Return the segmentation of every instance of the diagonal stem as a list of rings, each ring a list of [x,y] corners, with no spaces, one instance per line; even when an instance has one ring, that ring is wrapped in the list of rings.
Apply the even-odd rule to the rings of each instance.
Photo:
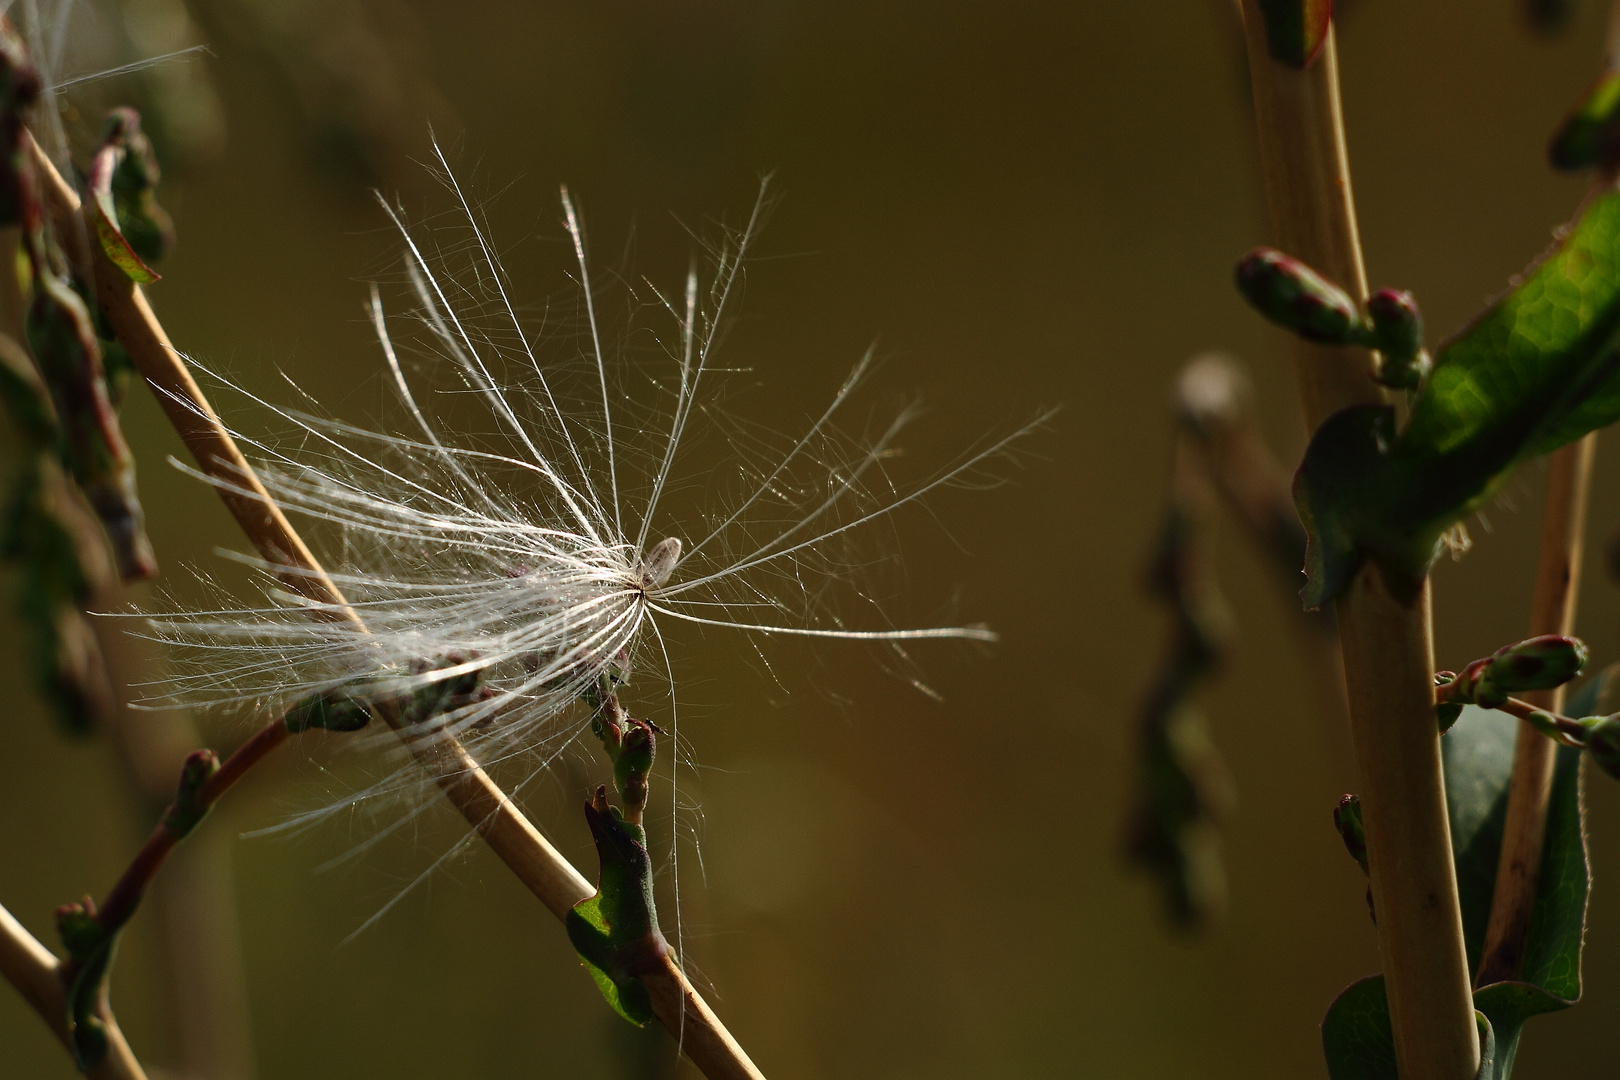
[[[171,827],[166,816],[156,827],[110,891],[97,913],[97,920],[106,932],[114,932],[122,928],[133,915],[147,888],[172,851],[188,833],[178,832]],[[263,728],[233,753],[202,786],[194,799],[198,809],[206,811],[251,768],[288,740],[290,734],[284,718],[279,718]]]
[[[1426,578],[1414,598],[1393,593],[1380,570],[1369,560],[1336,604],[1368,847],[1370,876],[1400,1076],[1407,1080],[1469,1080],[1478,1072],[1480,1055],[1452,851],[1434,704],[1431,594]],[[1336,46],[1332,29],[1317,60],[1300,70],[1271,57],[1259,0],[1243,0],[1242,7],[1263,174],[1276,245],[1313,266],[1364,300],[1367,293],[1351,189],[1337,74]],[[1350,405],[1381,403],[1384,395],[1371,380],[1368,355],[1358,350],[1301,346],[1296,359],[1307,423],[1313,431],[1326,417]]]
[[[75,965],[57,959],[0,906],[0,975],[13,984],[71,1050],[73,1042],[66,1026],[68,1008],[63,988],[73,981]],[[169,856],[190,831],[173,828],[170,814],[166,814],[123,872],[94,916],[104,934],[120,932],[136,911],[146,891]],[[290,733],[283,718],[277,719],[248,740],[198,789],[193,801],[196,809],[205,812],[244,774],[287,740]],[[124,1038],[110,1009],[102,1008],[100,1018],[107,1028],[108,1056],[88,1074],[102,1080],[145,1080],[145,1076]]]
[[[216,490],[250,541],[267,561],[297,571],[286,575],[286,585],[318,603],[335,607],[362,632],[366,628],[268,493],[201,391],[151,309],[141,289],[91,246],[79,198],[32,139],[29,143],[43,201],[78,266],[94,281],[97,298],[116,334],[200,468],[207,475],[223,482]],[[442,733],[430,744],[407,737],[394,710],[381,711],[449,800],[526,887],[559,919],[596,890],[548,841],[457,740]],[[643,976],[660,1020],[709,1080],[764,1080],[758,1070],[677,967],[671,964]]]

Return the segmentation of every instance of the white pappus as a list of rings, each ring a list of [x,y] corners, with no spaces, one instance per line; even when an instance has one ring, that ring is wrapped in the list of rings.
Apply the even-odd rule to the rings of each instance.
[[[285,708],[312,695],[429,695],[431,714],[419,718],[417,738],[453,735],[486,767],[521,763],[528,776],[585,730],[581,692],[605,674],[645,667],[675,683],[663,639],[678,626],[726,627],[757,638],[785,635],[903,645],[921,639],[994,640],[984,627],[852,626],[834,610],[833,585],[850,577],[856,535],[947,486],[995,483],[986,467],[1045,418],[973,445],[945,464],[904,484],[890,469],[897,438],[912,412],[852,435],[841,424],[873,364],[868,353],[799,435],[782,438],[730,416],[717,392],[725,380],[715,358],[766,203],[764,187],[746,226],[710,252],[714,272],[706,288],[692,269],[679,296],[627,286],[670,330],[606,333],[580,220],[565,189],[562,220],[572,251],[574,316],[529,317],[515,302],[501,258],[441,152],[442,179],[459,202],[457,243],[434,246],[383,203],[403,242],[410,315],[388,317],[374,285],[368,311],[400,411],[394,430],[372,430],[310,411],[281,407],[231,384],[290,427],[294,440],[243,438],[273,499],[312,530],[309,539],[364,629],[276,583],[297,571],[241,556],[265,575],[266,603],[150,617],[151,635],[171,646],[176,663],[150,703]],[[408,792],[422,784],[421,771],[408,764],[368,794]],[[721,506],[675,521],[666,506],[695,496]],[[466,260],[466,274],[443,271],[445,258]]]

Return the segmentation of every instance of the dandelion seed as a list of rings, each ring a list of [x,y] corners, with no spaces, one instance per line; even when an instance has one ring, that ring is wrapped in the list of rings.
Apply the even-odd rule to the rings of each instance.
[[[715,356],[766,204],[764,188],[746,226],[713,251],[714,277],[705,289],[694,268],[676,300],[648,284],[630,289],[630,299],[661,314],[666,328],[629,331],[612,341],[604,331],[579,214],[565,190],[562,216],[572,249],[579,322],[552,313],[533,327],[516,305],[502,260],[441,153],[442,176],[463,219],[456,232],[422,233],[384,205],[402,240],[410,314],[390,317],[375,286],[367,309],[401,416],[395,430],[372,430],[235,388],[289,429],[293,441],[236,436],[260,456],[262,480],[280,505],[326,535],[330,575],[367,629],[283,585],[302,571],[237,555],[264,576],[266,602],[150,618],[151,635],[175,647],[176,669],[150,702],[284,709],[293,703],[377,699],[403,703],[416,740],[454,737],[485,767],[518,769],[525,784],[583,731],[582,694],[604,677],[621,679],[655,655],[654,676],[675,679],[663,642],[679,626],[724,627],[757,638],[796,636],[895,645],[924,639],[994,640],[982,626],[900,627],[855,624],[835,609],[837,585],[860,559],[857,534],[950,486],[994,483],[989,467],[1035,425],[981,442],[909,484],[893,471],[895,440],[912,414],[905,412],[868,439],[839,425],[873,365],[865,356],[801,437],[782,441],[727,411]],[[424,784],[420,770],[407,763],[363,797],[413,796]],[[721,507],[670,515],[705,487],[725,497]],[[672,685],[668,726],[680,746]],[[466,276],[441,269],[461,259]]]

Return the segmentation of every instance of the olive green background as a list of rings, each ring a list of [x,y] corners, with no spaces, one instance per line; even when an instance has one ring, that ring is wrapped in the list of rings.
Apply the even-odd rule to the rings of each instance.
[[[1233,261],[1266,238],[1237,32],[1228,4],[1099,0],[1083,3],[420,3],[376,16],[414,41],[455,125],[439,131],[508,250],[520,291],[557,293],[558,183],[580,196],[599,253],[667,284],[677,283],[698,234],[745,213],[765,171],[782,196],[751,273],[729,360],[756,373],[787,429],[821,404],[871,341],[890,359],[883,386],[928,407],[915,446],[932,455],[1049,403],[1065,408],[996,491],[945,493],[897,527],[907,618],[982,618],[1004,634],[997,647],[915,649],[941,704],[913,691],[862,648],[749,641],[720,631],[679,635],[684,734],[700,770],[686,778],[703,859],[681,849],[685,957],[735,1034],[772,1078],[1322,1077],[1318,1022],[1334,994],[1379,965],[1360,874],[1333,834],[1329,810],[1354,779],[1345,736],[1320,719],[1294,622],[1265,567],[1228,526],[1216,560],[1241,630],[1230,665],[1204,701],[1241,796],[1226,835],[1232,897],[1225,921],[1196,940],[1168,934],[1149,883],[1121,869],[1118,836],[1130,771],[1131,718],[1166,625],[1139,585],[1163,496],[1169,381],[1192,353],[1228,348],[1251,366],[1268,436],[1290,462],[1302,445],[1284,340],[1245,309],[1229,284]],[[477,844],[351,942],[344,939],[462,834],[442,816],[336,869],[315,870],[368,835],[360,817],[294,837],[238,838],[341,793],[354,765],[310,743],[250,779],[205,827],[231,851],[261,1078],[667,1076],[674,1042],[611,1018],[551,917]],[[1354,180],[1372,284],[1414,289],[1438,341],[1542,247],[1585,185],[1546,169],[1545,138],[1598,67],[1603,11],[1587,2],[1560,38],[1533,37],[1509,0],[1362,1],[1346,14],[1340,42]],[[177,345],[282,400],[281,367],[337,413],[363,419],[378,400],[379,355],[363,321],[364,281],[390,267],[393,244],[359,174],[321,167],[283,81],[258,54],[222,43],[208,60],[230,123],[225,155],[177,174],[164,190],[182,239],[152,297]],[[0,622],[7,706],[0,714],[0,900],[46,940],[54,905],[107,887],[152,821],[106,740],[71,740],[50,727],[21,679],[13,626]],[[1472,529],[1475,551],[1435,572],[1439,661],[1455,668],[1524,631],[1543,471],[1533,464]],[[1613,1017],[1620,1004],[1620,789],[1589,776],[1594,889],[1583,1005],[1529,1025],[1520,1074],[1594,1076],[1612,1067]],[[214,496],[163,463],[182,450],[143,389],[125,410],[166,587],[194,596],[187,565],[226,574],[213,549],[243,545]],[[176,1060],[151,926],[137,919],[113,984],[132,1044],[155,1067]],[[0,989],[0,1078],[70,1077],[64,1055],[15,995]],[[592,858],[576,802],[601,770],[584,756],[525,795],[542,826],[584,868]],[[1599,664],[1619,658],[1620,591],[1596,565],[1583,586],[1581,627]],[[1620,527],[1620,445],[1604,436],[1593,495],[1593,543]],[[449,207],[425,173],[405,164],[382,180],[416,214]],[[243,729],[217,721],[209,737],[228,747]]]

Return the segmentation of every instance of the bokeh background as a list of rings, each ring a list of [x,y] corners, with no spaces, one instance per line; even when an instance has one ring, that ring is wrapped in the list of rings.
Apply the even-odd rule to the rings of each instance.
[[[177,345],[275,397],[282,369],[339,414],[376,403],[379,356],[362,314],[366,283],[395,257],[372,186],[428,216],[450,205],[424,168],[430,124],[481,201],[522,290],[557,292],[558,183],[580,196],[599,252],[667,284],[677,282],[699,235],[746,213],[764,172],[783,196],[762,242],[728,356],[757,375],[786,426],[815,409],[873,340],[888,360],[883,386],[927,405],[918,452],[936,452],[1051,403],[1065,408],[996,491],[945,493],[897,528],[908,616],[950,611],[1001,630],[999,646],[915,650],[940,702],[917,693],[864,650],[750,642],[720,632],[685,635],[679,647],[697,841],[681,850],[685,958],[733,1031],[770,1077],[1321,1077],[1318,1022],[1336,992],[1379,966],[1360,873],[1339,846],[1328,812],[1354,781],[1345,736],[1321,715],[1293,614],[1235,527],[1219,536],[1216,564],[1241,632],[1230,663],[1203,703],[1240,795],[1224,837],[1231,891],[1226,918],[1198,937],[1170,932],[1151,884],[1121,867],[1120,832],[1132,772],[1133,718],[1167,626],[1140,586],[1163,501],[1170,381],[1193,353],[1226,348],[1249,365],[1267,437],[1289,462],[1303,445],[1284,340],[1247,311],[1228,284],[1234,259],[1266,237],[1236,22],[1223,1],[1044,4],[886,2],[494,3],[134,0],[80,14],[85,63],[208,43],[211,53],[64,98],[68,130],[92,130],[101,103],[145,104],[170,168],[163,192],[182,239],[151,296]],[[442,818],[333,869],[316,869],[366,838],[362,819],[291,837],[243,837],[345,790],[353,763],[310,742],[236,790],[174,867],[177,898],[138,917],[114,979],[115,1005],[135,1048],[157,1070],[232,1078],[691,1076],[662,1031],[636,1032],[609,1015],[551,917],[476,843],[352,941],[345,939],[463,834]],[[1544,166],[1545,139],[1599,65],[1605,5],[1578,2],[1562,33],[1532,33],[1512,0],[1361,0],[1344,11],[1340,43],[1354,180],[1372,284],[1415,289],[1437,338],[1460,324],[1545,244],[1583,189]],[[55,905],[107,887],[154,820],[118,734],[72,739],[54,728],[26,689],[14,626],[1,618],[0,900],[47,942]],[[1436,571],[1438,655],[1453,667],[1520,635],[1526,622],[1543,473],[1531,465],[1473,527],[1474,552]],[[1588,778],[1594,880],[1583,1004],[1530,1025],[1519,1059],[1523,1075],[1594,1075],[1612,1063],[1612,1017],[1620,1002],[1620,788]],[[193,596],[189,565],[227,574],[214,549],[243,546],[215,497],[164,464],[183,452],[143,390],[125,408],[163,575],[158,586]],[[525,805],[579,866],[593,865],[577,802],[602,770],[583,756],[530,788]],[[66,1056],[12,992],[0,989],[0,1077],[70,1077]],[[167,961],[162,931],[229,942],[233,911],[244,981],[239,999]],[[1598,664],[1620,658],[1620,587],[1593,563],[1579,620]],[[1592,543],[1620,528],[1620,442],[1603,437],[1593,494]],[[172,1014],[188,988],[215,1006],[204,1037]],[[211,744],[230,746],[242,728],[200,717]]]

